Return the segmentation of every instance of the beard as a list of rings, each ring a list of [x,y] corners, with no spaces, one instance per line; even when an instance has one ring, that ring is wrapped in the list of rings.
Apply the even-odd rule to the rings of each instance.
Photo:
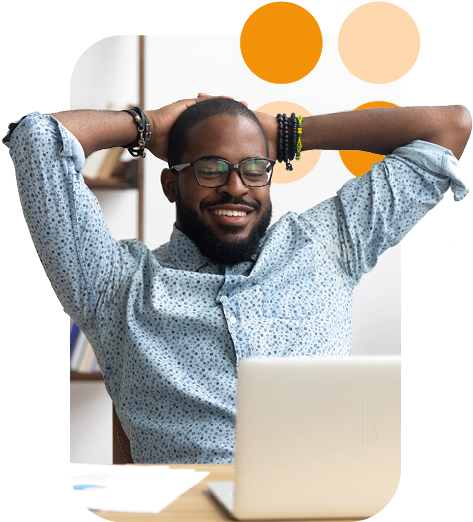
[[[247,237],[232,239],[232,236],[241,231],[241,227],[230,225],[220,225],[220,229],[228,236],[224,239],[215,235],[211,228],[202,221],[199,216],[183,202],[178,190],[176,202],[176,214],[183,233],[196,244],[202,254],[214,262],[229,265],[233,265],[246,261],[253,260],[259,252],[262,240],[271,221],[272,211],[271,203],[254,225]],[[201,205],[201,211],[207,206],[229,203],[249,206],[260,212],[261,207],[247,202],[241,198],[233,198],[229,196],[219,201]]]

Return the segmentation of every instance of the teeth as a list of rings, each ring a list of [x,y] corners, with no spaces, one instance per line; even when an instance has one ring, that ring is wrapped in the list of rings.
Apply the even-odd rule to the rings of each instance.
[[[217,215],[224,215],[229,216],[242,217],[247,215],[247,213],[245,212],[236,211],[228,210],[222,210],[218,209],[220,210],[212,210],[213,213]]]

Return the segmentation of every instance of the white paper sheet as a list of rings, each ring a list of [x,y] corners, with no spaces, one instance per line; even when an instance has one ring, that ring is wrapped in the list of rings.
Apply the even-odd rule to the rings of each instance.
[[[79,464],[71,463],[71,482],[76,498],[85,506],[90,509],[112,511],[152,513],[159,512],[185,492],[207,476],[209,472],[200,472],[190,469],[171,469],[167,466],[111,465]]]

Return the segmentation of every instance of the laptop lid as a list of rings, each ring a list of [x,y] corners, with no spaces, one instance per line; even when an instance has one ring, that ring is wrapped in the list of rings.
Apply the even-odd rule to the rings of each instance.
[[[238,368],[238,382],[233,515],[238,519],[278,518],[361,519],[370,517],[385,507],[396,492],[400,476],[400,356],[351,356],[350,357],[252,358],[243,359]]]

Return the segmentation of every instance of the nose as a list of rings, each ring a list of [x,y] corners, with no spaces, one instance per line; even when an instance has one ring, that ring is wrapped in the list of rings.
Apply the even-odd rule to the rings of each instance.
[[[239,173],[238,169],[233,169],[231,172],[226,184],[218,187],[217,191],[227,193],[234,197],[238,197],[244,194],[248,193],[248,187],[244,185]]]

